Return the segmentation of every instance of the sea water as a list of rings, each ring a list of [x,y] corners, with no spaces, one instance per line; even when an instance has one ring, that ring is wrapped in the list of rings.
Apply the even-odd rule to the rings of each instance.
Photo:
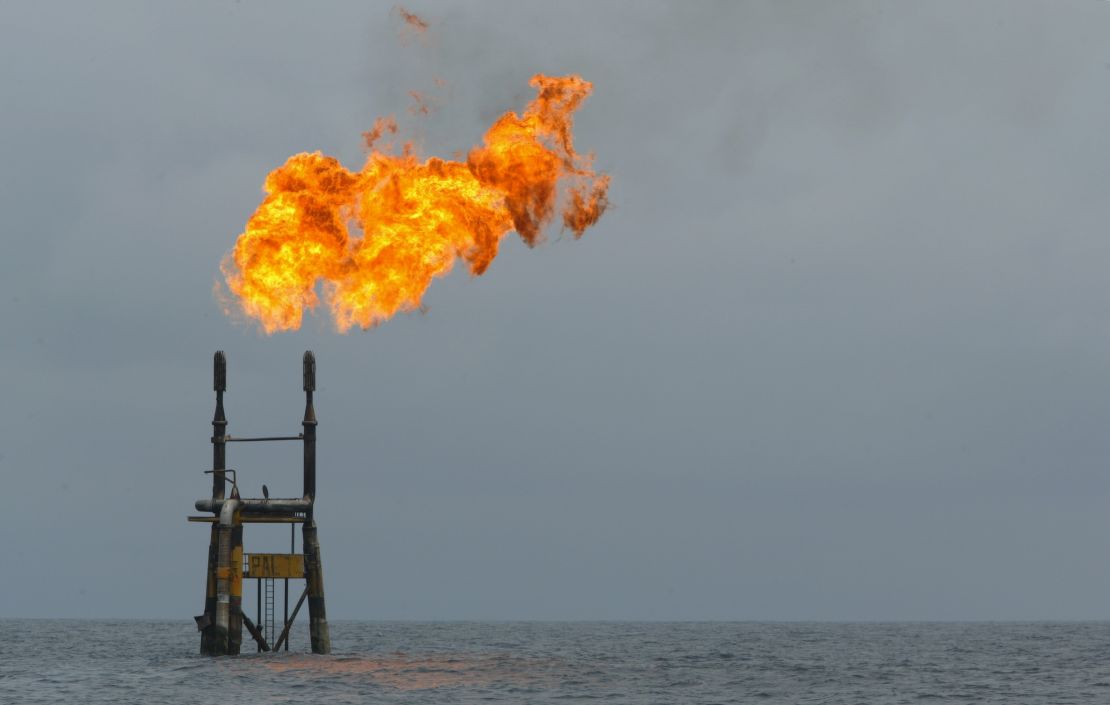
[[[1110,623],[722,623],[331,622],[333,655],[312,656],[300,628],[289,652],[258,654],[247,633],[242,656],[213,658],[198,655],[199,637],[191,620],[0,620],[0,703],[214,703],[436,703],[847,703],[1110,703]]]

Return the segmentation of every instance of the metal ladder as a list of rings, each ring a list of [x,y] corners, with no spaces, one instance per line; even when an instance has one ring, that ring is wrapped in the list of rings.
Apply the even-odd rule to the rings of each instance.
[[[263,624],[259,625],[266,639],[272,644],[277,637],[277,633],[275,630],[275,587],[273,578],[264,578],[264,597]]]

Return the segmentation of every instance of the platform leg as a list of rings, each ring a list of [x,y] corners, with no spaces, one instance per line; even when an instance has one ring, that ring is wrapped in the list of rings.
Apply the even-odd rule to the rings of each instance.
[[[205,655],[215,655],[215,641],[216,597],[216,569],[218,545],[218,527],[214,524],[211,529],[206,575],[206,590],[203,615],[197,620],[201,633],[200,654]]]
[[[331,650],[329,629],[326,614],[321,557],[316,525],[311,519],[304,523],[302,531],[309,613],[311,650],[316,654],[329,654]]]
[[[228,646],[227,653],[233,655],[240,655],[242,640],[243,623],[242,604],[242,592],[243,580],[242,576],[243,556],[243,526],[237,523],[231,532],[230,597],[230,610],[228,626]]]

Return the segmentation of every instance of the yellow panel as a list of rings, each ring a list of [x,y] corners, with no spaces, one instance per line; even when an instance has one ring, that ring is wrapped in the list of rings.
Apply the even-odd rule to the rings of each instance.
[[[262,554],[256,553],[246,555],[248,570],[243,577],[248,578],[304,578],[304,559],[302,554]]]

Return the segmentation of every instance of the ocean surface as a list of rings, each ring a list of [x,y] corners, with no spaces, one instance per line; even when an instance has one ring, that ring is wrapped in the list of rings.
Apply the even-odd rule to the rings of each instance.
[[[331,625],[334,655],[309,655],[303,623],[289,652],[210,658],[198,656],[198,636],[191,621],[85,620],[0,620],[0,703],[222,703],[563,703],[586,702],[629,703],[1110,703],[1110,624],[1102,623],[408,623],[335,621]]]

